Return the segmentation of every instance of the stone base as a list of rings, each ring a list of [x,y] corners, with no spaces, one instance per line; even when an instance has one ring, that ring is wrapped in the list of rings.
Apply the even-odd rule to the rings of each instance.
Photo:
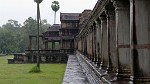
[[[150,77],[132,77],[131,75],[130,79],[134,82],[149,82],[149,84],[150,84]]]
[[[101,69],[107,70],[109,68],[107,66],[103,65],[102,64]]]
[[[130,76],[132,76],[128,73],[118,73],[117,76],[117,81],[130,81]]]

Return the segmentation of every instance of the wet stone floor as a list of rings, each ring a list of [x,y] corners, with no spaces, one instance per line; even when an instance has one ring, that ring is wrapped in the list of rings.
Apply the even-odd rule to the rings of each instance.
[[[85,73],[84,73],[82,68],[78,61],[77,57],[74,55],[70,55],[68,59],[67,65],[64,77],[63,82],[62,84],[90,84],[89,81],[88,81],[86,76]]]

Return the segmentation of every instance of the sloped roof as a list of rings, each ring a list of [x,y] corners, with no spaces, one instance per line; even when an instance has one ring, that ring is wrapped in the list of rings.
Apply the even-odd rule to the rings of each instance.
[[[79,17],[80,13],[61,13],[60,15],[60,19],[61,21],[64,20],[79,20]]]
[[[49,27],[48,31],[59,31],[60,27],[61,28],[60,24],[54,24],[50,27]]]

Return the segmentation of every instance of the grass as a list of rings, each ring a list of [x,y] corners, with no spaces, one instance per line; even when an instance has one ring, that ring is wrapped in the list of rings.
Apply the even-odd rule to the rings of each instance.
[[[5,57],[0,57],[0,84],[61,84],[63,79],[64,74],[66,66],[66,64],[41,64],[41,71],[43,72],[39,73],[29,73],[29,71],[36,65],[34,64],[8,64],[7,62],[7,58],[12,58],[12,56],[3,56]]]

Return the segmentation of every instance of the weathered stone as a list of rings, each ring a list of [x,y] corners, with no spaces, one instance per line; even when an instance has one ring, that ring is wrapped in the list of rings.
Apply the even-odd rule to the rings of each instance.
[[[109,60],[108,59],[108,34],[107,30],[108,32],[107,27],[107,20],[106,15],[104,12],[100,17],[101,21],[101,25],[102,31],[101,29],[102,33],[102,41],[101,39],[102,43],[102,47],[101,45],[102,53],[101,52],[102,55],[102,67],[103,69],[107,69],[108,67]]]
[[[150,50],[149,52],[150,46],[150,37],[149,39],[150,34],[149,29],[150,31],[150,22],[149,24],[150,18],[150,6],[149,8],[150,1],[148,0],[130,0],[130,13],[131,11],[130,15],[131,19],[130,23],[131,41],[131,60],[132,60],[131,64],[133,64],[132,67],[132,69],[133,81],[137,82],[137,83],[141,81],[143,82],[150,81],[150,69],[149,71],[150,63]]]
[[[83,71],[83,70],[81,66],[79,63],[78,58],[77,60],[76,55],[70,55],[68,60],[66,69],[64,77],[63,82],[62,84],[90,84],[88,81],[86,76],[84,72]]]

